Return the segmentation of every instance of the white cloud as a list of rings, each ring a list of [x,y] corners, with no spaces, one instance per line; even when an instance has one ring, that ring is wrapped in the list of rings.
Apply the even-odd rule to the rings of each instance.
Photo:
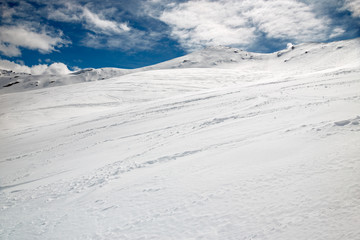
[[[62,63],[56,62],[57,63],[53,63],[45,69],[45,71],[41,74],[49,74],[53,75],[64,74],[72,73],[71,72],[66,65]]]
[[[11,57],[18,56],[22,55],[20,49],[16,46],[11,44],[5,43],[0,40],[0,51],[3,55]]]
[[[31,67],[28,67],[30,71],[31,74],[34,75],[40,75],[44,73],[48,67],[48,65],[42,64],[38,64],[40,65],[35,65]]]
[[[229,1],[214,1],[203,0],[199,1],[192,1],[176,5],[161,14],[160,19],[172,27],[172,36],[179,40],[182,45],[190,50],[205,45],[233,45],[250,44],[255,36],[255,29],[249,25],[251,24],[242,15],[238,14],[239,8]]]
[[[6,1],[6,0],[0,2],[0,7],[1,21],[3,24],[6,23],[10,23],[18,22],[20,18],[26,17],[31,18],[35,16],[37,16],[36,8],[35,8],[30,4],[26,1],[22,0],[14,1]]]
[[[322,40],[327,38],[327,35],[329,23],[329,19],[323,18],[317,18],[308,5],[294,0],[274,0],[270,1],[262,0],[258,0],[253,2],[252,8],[248,11],[244,13],[244,16],[252,20],[259,30],[271,38],[288,39],[292,39],[298,42]]]
[[[5,60],[0,60],[0,69],[7,70],[12,70],[12,71],[21,73],[22,72],[31,74],[31,68],[27,66],[21,65],[11,61]]]
[[[113,34],[111,33],[117,34],[125,32],[130,30],[130,29],[126,23],[119,23],[114,21],[106,20],[101,18],[96,14],[92,12],[87,8],[83,8],[83,16],[87,25],[88,29],[91,29],[101,31],[106,34]]]
[[[115,37],[110,37],[106,35],[90,34],[89,33],[82,43],[83,44],[88,47],[95,48],[104,48],[104,47],[112,49],[116,48],[131,52],[134,51],[151,49],[157,42],[153,40],[161,37],[156,33],[147,33],[134,29],[131,31],[120,34]]]
[[[114,14],[111,10],[107,9],[96,13],[90,10],[88,7],[79,5],[75,3],[66,2],[59,8],[54,8],[54,6],[50,5],[47,10],[48,14],[47,15],[48,18],[53,20],[65,22],[75,22],[82,23],[85,28],[94,32],[109,35],[116,34],[120,34],[131,30],[127,23],[110,20],[106,19]]]
[[[146,35],[144,31],[131,28],[128,23],[117,20],[119,17],[115,8],[97,9],[96,14],[93,10],[92,4],[84,6],[74,3],[66,2],[56,8],[52,5],[48,6],[47,13],[48,11],[48,18],[53,20],[65,22],[77,23],[81,24],[85,29],[90,30],[81,42],[85,46],[93,48],[118,48],[123,50],[142,49],[148,49],[152,44],[149,38],[153,34]]]
[[[82,13],[82,9],[77,5],[73,4],[69,2],[63,2],[60,6],[59,8],[55,8],[55,6],[51,4],[47,6],[48,7],[43,10],[45,10],[43,14],[45,16],[49,19],[52,20],[63,22],[76,22],[81,21]]]
[[[360,0],[345,0],[344,7],[350,11],[354,17],[360,17]]]
[[[64,44],[70,43],[62,38],[61,34],[58,34],[58,36],[53,36],[48,32],[44,30],[38,32],[28,28],[25,26],[0,26],[0,50],[2,54],[11,57],[16,56],[20,56],[21,54],[19,47],[40,51],[42,53],[46,53],[54,51],[56,47],[60,47]]]
[[[91,30],[86,35],[81,42],[85,46],[93,48],[108,48],[113,49],[115,48],[130,51],[150,49],[162,35],[155,32],[148,32],[132,28],[127,23],[114,19],[120,19],[117,15],[117,9],[111,8],[97,10],[96,13],[93,11],[94,7],[88,6],[82,6],[75,3],[64,3],[61,8],[54,9],[55,14],[49,14],[47,18],[59,21],[77,23],[81,23],[85,29]]]
[[[13,8],[9,8],[4,4],[2,5],[0,5],[0,10],[2,11],[0,11],[2,19],[8,19],[12,17],[12,15],[16,13],[15,9]]]
[[[71,72],[65,64],[61,63],[54,63],[50,65],[43,64],[35,65],[31,67],[19,64],[16,63],[11,61],[5,60],[0,60],[0,69],[9,70],[20,73],[26,73],[35,75],[48,74],[55,75],[59,75],[71,73]]]
[[[181,43],[185,48],[190,49],[198,48],[199,46],[218,45],[250,46],[259,35],[264,34],[268,38],[272,38],[286,40],[291,40],[295,42],[318,41],[325,40],[339,34],[343,31],[341,28],[334,29],[330,26],[331,20],[324,16],[320,17],[315,14],[311,6],[302,2],[294,0],[245,0],[241,1],[231,0],[221,0],[217,1],[205,0],[198,0],[175,4],[170,4],[167,9],[160,14],[159,19],[168,24],[171,28],[171,35]]]
[[[345,31],[345,30],[339,27],[337,27],[333,29],[332,32],[329,37],[332,38],[338,37],[338,36],[342,35]]]

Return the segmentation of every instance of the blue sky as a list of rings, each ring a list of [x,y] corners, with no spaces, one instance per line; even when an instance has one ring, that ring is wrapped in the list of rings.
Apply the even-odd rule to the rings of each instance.
[[[93,1],[71,0],[54,1],[36,0],[1,0],[0,5],[1,12],[0,33],[0,68],[19,69],[37,74],[56,62],[60,71],[68,68],[72,70],[92,67],[96,68],[105,67],[134,68],[145,66],[168,60],[205,47],[215,45],[223,45],[241,48],[245,50],[259,52],[272,52],[285,48],[287,43],[324,42],[360,37],[360,0],[321,0],[317,1],[303,0],[203,0],[192,1],[144,0],[111,0]]]

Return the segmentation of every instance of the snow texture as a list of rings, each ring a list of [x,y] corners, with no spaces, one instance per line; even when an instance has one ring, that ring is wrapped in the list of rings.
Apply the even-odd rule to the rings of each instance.
[[[359,39],[323,44],[302,44],[271,54],[248,53],[237,49],[220,47],[211,48],[153,66],[134,70],[110,69],[90,69],[60,77],[47,75],[35,76],[1,71],[0,111],[0,239],[255,239],[324,239],[360,239],[360,56]]]

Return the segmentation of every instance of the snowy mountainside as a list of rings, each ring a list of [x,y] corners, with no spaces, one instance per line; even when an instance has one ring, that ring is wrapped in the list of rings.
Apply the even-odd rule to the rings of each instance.
[[[112,68],[104,68],[96,69],[90,68],[88,69],[83,69],[72,73],[69,75],[75,75],[80,76],[84,78],[84,81],[91,81],[98,80],[102,80],[110,78],[127,74],[130,71],[126,69]]]
[[[360,62],[360,48],[359,50],[360,42],[360,38],[355,39],[337,42],[323,43],[309,43],[293,46],[293,49],[291,48],[276,53],[279,59],[286,64],[282,65],[291,69],[308,69],[308,71],[319,71],[329,69],[331,70],[338,67],[342,67],[347,66],[351,67],[358,66]]]
[[[208,47],[202,50],[188,54],[188,55],[177,58],[161,63],[157,64],[153,66],[146,67],[143,69],[162,69],[185,68],[204,68],[223,67],[229,64],[233,64],[233,68],[235,63],[238,63],[251,60],[261,60],[265,54],[253,53],[244,51],[240,49],[222,46],[215,46],[213,47]]]
[[[0,93],[13,92],[37,89],[44,87],[48,87],[59,86],[91,81],[104,80],[128,74],[136,73],[144,71],[166,69],[203,68],[215,68],[236,69],[244,71],[262,71],[282,73],[280,72],[294,71],[298,73],[310,73],[316,71],[322,71],[335,68],[339,66],[355,66],[359,64],[360,54],[359,46],[360,44],[360,38],[350,40],[328,43],[312,43],[296,45],[278,52],[267,54],[253,53],[234,48],[221,46],[209,47],[199,51],[155,65],[136,69],[120,69],[116,68],[86,69],[81,70],[65,75],[33,75],[14,73],[0,74]]]
[[[199,51],[169,61],[144,68],[145,69],[162,69],[185,68],[225,68],[261,70],[268,70],[274,72],[294,70],[305,72],[311,72],[320,70],[331,69],[338,66],[353,65],[358,65],[360,61],[360,38],[348,40],[328,43],[308,43],[296,45],[292,45],[288,48],[278,52],[266,54],[258,53],[253,53],[234,48],[221,46],[213,47],[209,47]]]
[[[11,71],[1,70],[0,75],[0,92],[6,93],[9,92],[15,92],[27,90],[32,90],[47,87],[59,86],[72,84],[85,82],[102,80],[126,74],[131,70],[115,68],[102,68],[100,69],[85,69],[74,72],[64,75],[49,75],[45,74],[41,75],[34,75],[22,73],[16,73]]]
[[[322,44],[304,44],[273,54],[260,54],[237,63],[226,63],[220,67],[211,65],[217,54],[201,67],[171,68],[185,59],[176,59],[154,68],[110,78],[104,81],[92,81],[27,91],[0,94],[0,239],[254,239],[299,240],[358,239],[360,235],[359,225],[360,209],[360,150],[360,69],[358,40]],[[91,74],[85,71],[77,74]]]

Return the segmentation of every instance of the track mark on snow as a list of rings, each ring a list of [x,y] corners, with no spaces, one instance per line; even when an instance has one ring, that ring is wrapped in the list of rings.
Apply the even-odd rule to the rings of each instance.
[[[357,116],[357,117],[353,119],[343,120],[335,122],[334,121],[334,125],[339,126],[345,126],[351,123],[353,125],[359,125],[360,116]]]

